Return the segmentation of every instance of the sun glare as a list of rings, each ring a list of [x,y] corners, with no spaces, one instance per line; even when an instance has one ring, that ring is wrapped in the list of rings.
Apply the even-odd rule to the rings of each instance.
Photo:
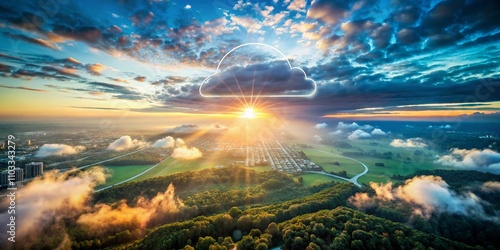
[[[243,118],[252,119],[256,117],[256,113],[254,109],[251,107],[247,107],[249,108],[245,108],[242,115]]]

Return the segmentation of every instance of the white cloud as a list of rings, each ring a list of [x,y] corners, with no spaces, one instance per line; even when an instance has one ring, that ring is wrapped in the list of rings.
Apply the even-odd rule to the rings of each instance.
[[[373,129],[373,126],[369,125],[365,125],[361,126],[355,122],[353,122],[350,124],[342,122],[339,122],[337,126],[338,129],[343,130],[354,130],[358,129],[369,130]]]
[[[244,0],[240,0],[234,5],[233,9],[236,10],[241,10],[245,8],[246,7],[251,6],[251,3]]]
[[[401,139],[395,139],[389,144],[393,147],[408,148],[423,148],[429,146],[421,141],[421,138],[410,138],[405,141]]]
[[[348,139],[351,140],[363,139],[370,138],[371,136],[370,134],[362,130],[358,129],[357,129],[348,136]]]
[[[445,125],[441,125],[437,126],[436,124],[436,126],[430,125],[426,128],[428,129],[435,129],[433,128],[439,129],[437,128],[442,129],[450,129],[454,128],[450,125],[449,124]]]
[[[133,148],[147,146],[147,143],[136,139],[132,140],[130,136],[126,135],[127,136],[123,136],[108,145],[107,149],[109,150],[120,151],[127,150]]]
[[[343,134],[343,131],[341,130],[337,130],[333,132],[328,133],[330,134],[328,135],[337,136]]]
[[[179,147],[175,148],[172,154],[172,157],[176,159],[189,160],[197,159],[202,157],[202,152],[197,148],[193,147],[189,148],[184,146],[185,147]]]
[[[313,138],[316,142],[322,142],[323,141],[322,137],[318,135],[314,135]]]
[[[408,180],[402,185],[396,188],[393,187],[391,182],[384,184],[370,183],[370,185],[375,191],[375,196],[371,197],[367,194],[359,193],[349,198],[350,202],[359,208],[364,208],[373,205],[377,200],[386,201],[400,200],[405,201],[413,206],[413,213],[421,215],[427,218],[434,213],[440,213],[444,212],[464,215],[481,217],[486,219],[490,218],[485,213],[482,207],[480,198],[470,192],[459,194],[450,189],[448,184],[439,176],[417,176],[412,179]]]
[[[494,151],[489,149],[480,150],[476,149],[469,150],[463,149],[455,149],[457,148],[451,150],[450,154],[446,155],[440,157],[436,162],[444,165],[451,166],[459,168],[471,169],[488,172],[495,173],[500,173],[500,153]]]
[[[250,33],[264,34],[264,31],[260,29],[262,29],[262,24],[257,20],[250,17],[240,17],[233,15],[231,15],[231,21],[235,22],[234,23],[243,27]]]
[[[154,148],[173,148],[175,145],[175,140],[173,137],[169,136],[166,137],[158,140],[151,146]]]
[[[287,11],[283,11],[274,15],[270,14],[266,16],[265,20],[263,21],[263,25],[266,26],[273,26],[277,24],[283,20],[283,18],[287,16],[288,14],[288,12]]]
[[[262,16],[267,17],[274,9],[274,7],[272,6],[265,6],[264,10],[260,10],[262,11],[260,12]]]
[[[29,236],[43,234],[43,230],[50,226],[53,230],[52,224],[60,222],[65,217],[74,216],[76,211],[85,211],[87,201],[94,191],[94,187],[105,182],[106,176],[103,168],[97,167],[93,167],[85,171],[67,171],[61,174],[58,170],[48,171],[42,177],[38,177],[26,184],[18,198],[23,200],[16,205],[16,235],[24,239],[28,240]],[[7,208],[5,212],[0,214],[0,223],[4,224],[4,218],[8,218]]]
[[[375,129],[371,132],[371,135],[373,135],[386,136],[386,133],[382,130],[377,128]]]
[[[177,138],[175,141],[175,146],[178,147],[182,147],[186,146],[186,144],[184,140],[180,138]]]
[[[305,12],[306,10],[306,1],[304,0],[293,0],[287,8],[289,10]]]
[[[188,4],[188,5],[185,6],[184,9],[191,9],[192,6]]]
[[[320,124],[316,124],[315,127],[317,129],[322,129],[327,127],[329,125],[325,123],[318,123]]]
[[[76,154],[86,149],[84,146],[71,146],[63,144],[44,144],[44,145],[40,147],[38,151],[36,152],[35,157],[39,157],[58,156]]]

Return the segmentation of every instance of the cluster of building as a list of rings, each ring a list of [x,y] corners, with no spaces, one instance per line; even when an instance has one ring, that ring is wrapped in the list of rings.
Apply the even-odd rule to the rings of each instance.
[[[306,171],[317,171],[322,169],[311,161],[298,149],[292,146],[282,145],[276,137],[272,136],[251,136],[243,137],[236,135],[231,135],[225,134],[220,136],[206,136],[199,138],[192,142],[194,146],[205,152],[210,151],[227,152],[231,157],[239,159],[233,162],[232,165],[243,165],[251,167],[256,166],[269,166],[274,170],[290,173]]]
[[[20,167],[17,167],[13,170],[6,170],[0,172],[0,187],[4,187],[8,186],[10,182],[14,182],[19,184],[36,177],[43,175],[43,171],[44,167],[43,162],[32,162]]]
[[[262,146],[264,149],[267,155],[272,169],[284,172],[290,173],[306,171],[314,171],[321,170],[321,168],[311,161],[300,151],[299,151],[294,147],[288,146],[284,146],[277,140],[266,140],[261,139]]]

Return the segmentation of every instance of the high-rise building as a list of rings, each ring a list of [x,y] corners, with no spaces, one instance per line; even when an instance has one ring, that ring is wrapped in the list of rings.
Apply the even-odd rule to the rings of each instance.
[[[24,178],[27,179],[33,178],[38,176],[43,175],[43,162],[33,162],[26,164],[24,167]]]
[[[0,172],[0,186],[8,186],[10,182],[11,181],[17,183],[23,182],[24,180],[24,170],[20,168],[15,168],[14,171],[14,175],[9,175],[9,171],[7,170]]]

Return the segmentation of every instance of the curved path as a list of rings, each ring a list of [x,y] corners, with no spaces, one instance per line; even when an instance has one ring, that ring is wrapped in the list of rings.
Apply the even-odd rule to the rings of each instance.
[[[361,164],[365,169],[362,173],[358,174],[353,177],[349,179],[341,176],[330,174],[323,171],[305,171],[303,172],[315,173],[325,175],[344,180],[348,181],[358,186],[359,187],[361,187],[361,184],[357,183],[359,178],[367,173],[369,169],[368,168],[365,164],[360,161],[353,158],[340,155],[325,151],[316,149],[311,149],[311,150],[320,152],[332,155],[338,157],[349,159],[357,162]]]
[[[170,157],[170,156],[166,158],[165,159],[142,172],[127,179],[111,185],[104,187],[94,191],[95,192],[99,192],[110,188],[116,185],[119,185],[125,183],[134,179],[140,176],[141,176],[146,173],[153,169],[162,163],[172,157]]]
[[[93,166],[106,162],[110,161],[127,156],[144,150],[147,148],[141,148],[143,149],[139,149],[135,151],[134,151],[121,155],[105,160],[83,166],[76,168],[78,169],[82,169],[87,168],[91,166]]]

